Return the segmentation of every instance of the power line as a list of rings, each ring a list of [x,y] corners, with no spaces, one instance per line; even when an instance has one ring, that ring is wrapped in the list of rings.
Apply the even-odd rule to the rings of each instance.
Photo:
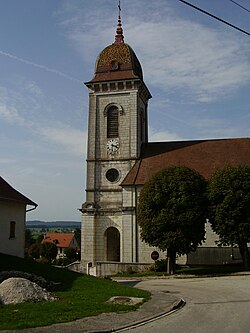
[[[250,36],[250,33],[234,25],[233,25],[230,23],[214,15],[188,2],[183,0],[178,0],[181,2],[185,4],[190,6],[195,9],[202,12],[203,13],[221,22],[239,31],[249,36]]]
[[[229,0],[230,1],[243,9],[250,13],[250,10],[236,2],[237,1]]]

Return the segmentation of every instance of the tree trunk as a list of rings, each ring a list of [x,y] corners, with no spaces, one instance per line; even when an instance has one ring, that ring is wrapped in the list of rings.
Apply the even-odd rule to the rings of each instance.
[[[168,259],[167,261],[168,265],[167,269],[167,273],[172,275],[175,274],[176,270],[176,251],[174,249],[170,248],[167,251],[167,259]]]
[[[242,257],[244,270],[250,270],[250,256],[249,251],[247,245],[247,243],[245,242],[243,243],[239,243],[239,248],[241,256]]]

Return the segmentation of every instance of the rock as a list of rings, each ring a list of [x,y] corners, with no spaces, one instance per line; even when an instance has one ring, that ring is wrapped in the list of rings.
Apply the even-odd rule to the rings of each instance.
[[[23,278],[10,278],[3,281],[0,285],[0,303],[5,304],[14,304],[26,302],[54,301],[58,299],[50,293],[45,289],[44,289],[35,283]]]

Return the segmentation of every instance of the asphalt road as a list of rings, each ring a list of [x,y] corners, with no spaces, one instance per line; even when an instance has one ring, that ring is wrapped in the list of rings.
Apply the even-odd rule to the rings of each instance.
[[[149,290],[163,291],[182,298],[186,301],[186,305],[181,309],[174,313],[138,327],[128,330],[132,333],[190,333],[246,333],[250,332],[250,275],[245,276],[234,276],[210,278],[174,279],[162,279],[143,281],[136,285],[136,287]]]

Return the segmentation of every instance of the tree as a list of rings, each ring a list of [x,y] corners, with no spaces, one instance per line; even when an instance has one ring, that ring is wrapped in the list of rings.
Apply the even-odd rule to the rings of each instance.
[[[70,248],[65,249],[64,253],[69,260],[72,261],[76,260],[77,258],[77,252],[74,248],[68,247]]]
[[[38,259],[40,256],[40,247],[41,247],[40,243],[35,243],[33,244],[29,247],[28,252],[29,256],[31,256],[33,258]]]
[[[26,228],[25,231],[25,253],[27,253],[28,252],[31,245],[34,244],[35,240],[33,239],[32,234],[30,229]]]
[[[209,210],[209,214],[208,216],[212,226],[212,229],[218,234],[222,245],[238,245],[242,257],[243,263],[245,269],[250,269],[250,258],[249,251],[247,244],[250,240],[250,166],[241,166],[235,167],[229,166],[224,169],[216,171],[212,176],[209,182],[208,188]]]
[[[40,234],[37,236],[36,243],[40,244],[44,238],[44,235],[42,234]]]
[[[57,246],[53,243],[47,242],[43,242],[45,243],[41,243],[40,248],[40,255],[44,258],[50,261],[50,262],[54,259],[56,258],[57,254]]]
[[[81,249],[81,229],[77,228],[74,230],[74,234],[78,245],[79,249]]]
[[[78,245],[77,253],[76,254],[76,258],[77,260],[81,260],[81,229],[77,228],[74,230],[74,234]]]
[[[192,251],[196,250],[197,246],[204,240],[205,232],[205,223],[207,202],[206,197],[206,181],[198,172],[183,166],[174,166],[162,170],[153,176],[143,187],[140,194],[138,209],[138,221],[140,228],[141,238],[151,246],[155,246],[159,248],[163,251],[167,251],[167,255],[169,258],[170,273],[175,273],[175,266],[176,254],[187,254]]]

